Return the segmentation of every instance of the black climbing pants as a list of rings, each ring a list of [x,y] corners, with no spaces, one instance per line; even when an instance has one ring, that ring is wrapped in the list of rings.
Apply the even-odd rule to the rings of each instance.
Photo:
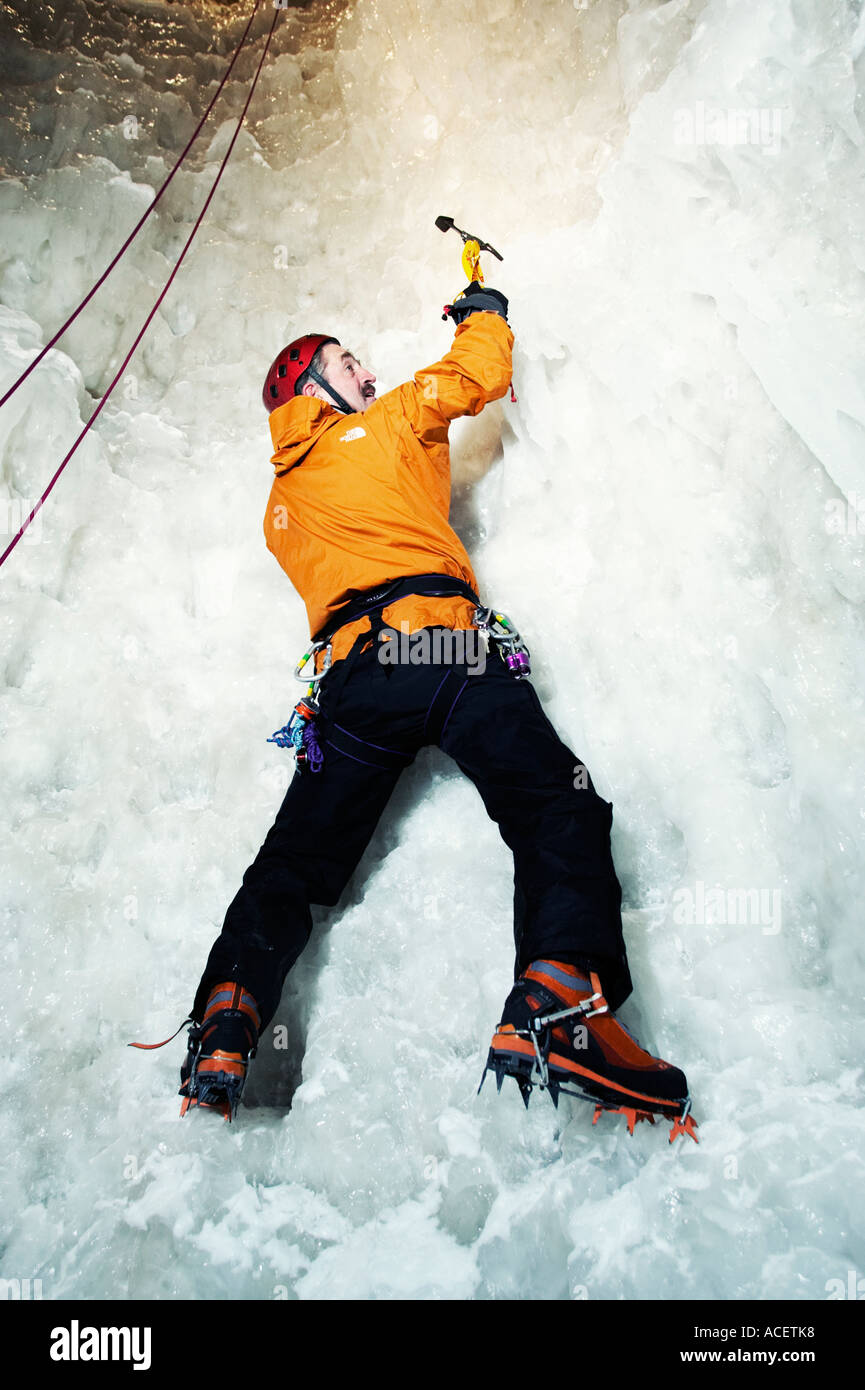
[[[631,991],[620,913],[621,893],[610,852],[611,805],[598,796],[582,763],[556,735],[529,680],[516,680],[493,649],[482,671],[466,664],[382,664],[379,645],[356,650],[324,677],[320,689],[319,741],[325,758],[321,771],[296,770],[272,827],[227,911],[221,934],[213,945],[193,1006],[193,1016],[200,1021],[210,989],[222,980],[238,980],[256,998],[264,1027],[277,1009],[285,977],[306,945],[312,929],[310,904],[335,905],[365,849],[402,771],[424,744],[437,743],[473,782],[514,858],[515,978],[534,958],[557,958],[597,970],[610,1007],[616,1009]]]

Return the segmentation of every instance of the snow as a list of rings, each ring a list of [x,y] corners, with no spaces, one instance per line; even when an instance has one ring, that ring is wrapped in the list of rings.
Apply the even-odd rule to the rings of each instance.
[[[44,1298],[818,1299],[862,1269],[862,904],[865,484],[863,79],[865,10],[853,0],[668,0],[331,4],[284,9],[249,121],[185,266],[100,420],[0,575],[2,625],[4,1038],[2,1278],[41,1279]],[[387,390],[442,353],[450,338],[438,307],[460,287],[457,240],[432,225],[441,212],[490,240],[506,258],[485,272],[511,299],[517,397],[453,428],[454,517],[484,588],[528,636],[544,707],[615,807],[614,842],[635,991],[621,1015],[646,1045],[687,1070],[701,1144],[667,1143],[666,1125],[626,1127],[577,1101],[521,1103],[515,1084],[474,1094],[512,970],[511,860],[469,783],[436,751],[409,769],[343,902],[318,922],[254,1064],[237,1124],[177,1112],[183,1036],[157,1053],[128,1052],[126,1042],[164,1038],[185,1014],[224,911],[274,817],[293,764],[268,738],[296,699],[290,672],[306,641],[303,606],[263,545],[261,526],[272,470],[260,386],[283,342],[323,325],[356,351]],[[240,37],[249,6],[7,4],[0,142],[0,386],[6,387],[94,282],[183,147]],[[271,21],[267,7],[217,109],[154,216],[98,298],[0,414],[1,503],[11,536],[102,394],[170,269],[214,177]]]

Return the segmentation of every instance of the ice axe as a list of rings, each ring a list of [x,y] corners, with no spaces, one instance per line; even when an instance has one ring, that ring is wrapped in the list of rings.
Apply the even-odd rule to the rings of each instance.
[[[463,242],[462,267],[469,284],[485,284],[480,262],[480,251],[487,251],[500,261],[504,261],[502,255],[490,244],[456,226],[452,217],[441,215],[435,219],[435,226],[444,233],[452,229],[459,234]],[[445,305],[442,320],[447,320],[451,306]],[[510,391],[512,403],[517,400],[511,383]],[[465,292],[461,290],[454,300],[463,298]]]
[[[480,251],[488,251],[500,261],[504,260],[499,252],[488,243],[456,226],[452,217],[440,216],[435,219],[435,224],[440,231],[445,232],[453,228],[460,236],[464,244],[462,256],[462,268],[468,282],[485,283],[480,263]],[[448,318],[445,313],[442,318]]]

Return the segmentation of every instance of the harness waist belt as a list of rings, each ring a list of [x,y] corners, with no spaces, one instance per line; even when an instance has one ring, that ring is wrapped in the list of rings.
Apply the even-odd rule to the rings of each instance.
[[[444,574],[423,574],[402,577],[376,589],[358,595],[340,608],[327,624],[315,635],[314,642],[329,642],[337,630],[365,616],[377,612],[401,598],[412,595],[431,597],[464,597],[476,607],[480,604],[479,597],[466,582],[456,577]]]

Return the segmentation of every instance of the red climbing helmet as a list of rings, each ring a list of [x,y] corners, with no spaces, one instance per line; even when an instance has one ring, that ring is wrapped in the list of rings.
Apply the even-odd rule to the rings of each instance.
[[[333,337],[319,334],[310,334],[297,339],[286,346],[276,358],[268,371],[263,390],[263,401],[268,413],[294,396],[298,379],[308,368],[315,354],[323,344],[340,341]]]

